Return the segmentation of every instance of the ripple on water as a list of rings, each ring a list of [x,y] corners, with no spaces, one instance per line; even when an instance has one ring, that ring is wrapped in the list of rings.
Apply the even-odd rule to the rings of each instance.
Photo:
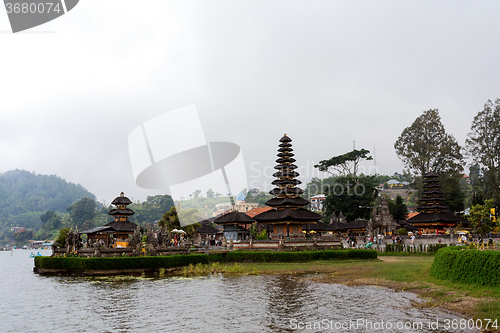
[[[360,287],[350,287],[342,285],[315,283],[296,277],[283,275],[269,275],[251,276],[243,275],[195,277],[171,277],[156,279],[124,276],[99,278],[43,277],[32,273],[33,260],[27,251],[17,250],[11,258],[9,253],[0,253],[0,277],[2,281],[0,292],[0,332],[169,332],[294,332],[291,320],[306,323],[320,322],[326,320],[336,322],[360,318],[373,321],[407,322],[452,319],[460,318],[435,309],[418,309],[410,307],[417,297],[409,293],[391,291],[387,289],[366,286]],[[311,328],[300,332],[323,332],[329,330]],[[371,332],[374,331],[360,328],[352,332]],[[378,332],[393,332],[405,330],[385,330]],[[417,332],[438,332],[424,329]]]

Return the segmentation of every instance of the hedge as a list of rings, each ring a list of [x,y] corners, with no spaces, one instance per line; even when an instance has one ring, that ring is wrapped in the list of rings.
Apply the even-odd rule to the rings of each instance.
[[[210,261],[227,262],[303,262],[317,260],[342,259],[370,259],[377,258],[377,250],[351,249],[349,250],[334,250],[312,251],[279,252],[275,251],[233,251],[225,253],[213,253],[209,254]]]
[[[255,252],[245,251],[233,251],[225,253],[220,253],[181,255],[146,257],[117,257],[95,258],[63,257],[35,257],[35,267],[49,269],[88,270],[108,270],[131,269],[154,269],[184,266],[192,264],[215,262],[303,262],[315,260],[344,259],[372,259],[377,258],[377,254],[376,250],[351,249],[349,250],[300,251],[296,252],[256,251]]]
[[[193,254],[191,255],[179,255],[165,256],[143,257],[115,257],[93,258],[65,257],[35,257],[35,267],[49,269],[87,270],[108,270],[131,269],[154,269],[186,266],[190,264],[208,263],[208,256],[203,254]]]
[[[450,281],[477,285],[493,286],[498,287],[500,284],[500,252],[496,251],[481,251],[451,246],[444,249],[440,249],[435,256],[431,269],[431,275],[439,279],[450,280]]]

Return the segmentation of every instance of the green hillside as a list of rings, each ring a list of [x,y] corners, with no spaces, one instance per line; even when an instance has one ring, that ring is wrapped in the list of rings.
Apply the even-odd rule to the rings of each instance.
[[[82,186],[77,184],[70,183],[59,177],[54,175],[44,175],[33,173],[23,170],[15,170],[0,173],[0,230],[16,226],[36,230],[42,226],[40,215],[49,210],[65,213],[67,207],[83,197],[87,197],[95,200],[95,196]]]

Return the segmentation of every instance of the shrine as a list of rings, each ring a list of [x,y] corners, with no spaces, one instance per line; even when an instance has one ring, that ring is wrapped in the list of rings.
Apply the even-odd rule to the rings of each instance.
[[[294,163],[295,161],[290,137],[285,134],[279,141],[278,158],[275,162],[279,163],[274,167],[278,171],[272,175],[277,178],[271,183],[277,187],[268,192],[274,196],[265,203],[273,209],[257,214],[254,218],[260,226],[267,229],[269,237],[273,239],[285,238],[304,238],[307,229],[307,225],[315,223],[321,219],[321,215],[308,210],[302,207],[308,205],[309,201],[299,196],[305,191],[295,186],[301,184],[301,180],[295,179],[300,175],[295,171],[297,167]]]
[[[448,206],[444,204],[445,199],[439,185],[438,174],[433,172],[429,172],[423,176],[424,185],[421,194],[420,204],[416,209],[422,212],[408,220],[414,227],[418,228],[421,233],[428,234],[432,233],[439,234],[443,234],[450,229],[458,226],[467,227],[469,224],[468,220],[457,215],[450,210]]]
[[[114,217],[115,220],[103,226],[94,228],[80,232],[80,234],[87,234],[87,247],[91,247],[94,243],[99,242],[103,243],[106,247],[129,247],[129,235],[132,235],[139,225],[132,222],[128,221],[128,217],[134,214],[136,212],[126,207],[132,203],[132,202],[129,198],[125,197],[123,192],[121,192],[120,196],[114,199],[111,203],[117,207],[109,211],[108,214]],[[111,235],[113,239],[111,242],[110,237]]]

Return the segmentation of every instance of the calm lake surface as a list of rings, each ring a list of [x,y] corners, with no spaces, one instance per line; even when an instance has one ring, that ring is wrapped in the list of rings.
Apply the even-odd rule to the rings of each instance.
[[[475,330],[444,330],[446,320],[459,320],[463,318],[436,309],[424,310],[412,308],[410,304],[417,299],[413,294],[372,287],[349,287],[341,285],[317,283],[307,281],[307,276],[269,275],[252,276],[246,275],[220,275],[190,278],[179,277],[145,278],[121,276],[117,277],[93,278],[53,276],[39,276],[33,273],[33,259],[29,257],[31,250],[14,250],[13,254],[0,251],[0,332],[234,332],[475,332]],[[51,250],[41,250],[41,255],[51,255]],[[440,328],[429,327],[429,321],[435,325],[437,319]],[[410,329],[406,329],[401,325],[415,325]],[[393,328],[388,327],[390,321]]]

